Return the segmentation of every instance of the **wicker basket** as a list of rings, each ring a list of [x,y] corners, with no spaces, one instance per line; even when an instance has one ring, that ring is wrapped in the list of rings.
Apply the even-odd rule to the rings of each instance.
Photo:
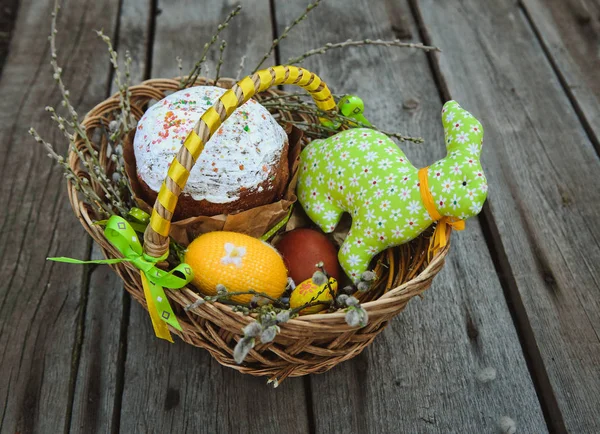
[[[183,309],[198,300],[199,296],[193,289],[165,290],[183,331],[169,329],[187,343],[206,349],[221,364],[254,376],[267,376],[279,382],[286,378],[327,371],[339,363],[358,355],[384,328],[390,319],[403,310],[410,299],[424,292],[431,284],[433,278],[443,267],[449,244],[428,260],[427,255],[431,230],[407,244],[389,249],[378,256],[376,269],[379,285],[360,299],[369,316],[369,323],[365,328],[351,327],[345,322],[344,311],[301,316],[280,325],[281,331],[272,343],[258,344],[247,356],[244,363],[239,365],[233,360],[233,349],[242,335],[241,331],[252,319],[232,310],[230,305],[218,303],[206,303],[187,311]],[[104,134],[97,134],[97,129],[105,129],[119,109],[119,95],[115,94],[92,109],[86,116],[82,123],[88,135],[100,153],[100,160],[109,174],[115,168],[107,155],[107,142]],[[158,101],[179,88],[179,81],[175,79],[152,79],[130,88],[132,113],[139,121],[150,100]],[[97,218],[89,205],[83,202],[74,187],[69,182],[68,193],[72,208],[86,230],[99,245],[107,258],[116,258],[121,256],[105,237],[102,228],[93,223]],[[127,291],[147,310],[139,269],[127,262],[110,265],[123,280]],[[169,245],[152,233],[149,225],[144,242],[145,251],[158,258]],[[306,114],[279,112],[274,114],[280,123],[285,124],[285,119],[300,118],[310,123],[318,121]],[[69,164],[80,177],[87,177],[86,171],[75,152],[69,154]],[[231,89],[235,84],[234,80],[222,79],[216,84],[211,80],[199,78],[195,85],[215,85]],[[254,97],[258,100],[285,92],[268,88]],[[309,141],[305,135],[303,145]],[[448,238],[452,229],[448,229]],[[85,146],[80,147],[85,153]]]

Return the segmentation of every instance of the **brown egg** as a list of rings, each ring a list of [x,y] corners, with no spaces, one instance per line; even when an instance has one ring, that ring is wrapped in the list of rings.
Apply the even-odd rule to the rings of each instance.
[[[325,269],[329,275],[339,281],[340,279],[340,266],[337,257],[337,251],[333,243],[323,234],[317,230],[301,228],[286,233],[276,245],[277,250],[281,253],[288,268],[289,276],[298,284],[312,277],[317,268],[314,266],[319,262],[323,262]]]

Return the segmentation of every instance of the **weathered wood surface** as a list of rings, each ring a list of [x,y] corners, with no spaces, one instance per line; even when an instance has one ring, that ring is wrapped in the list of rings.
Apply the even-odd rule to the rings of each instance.
[[[94,267],[90,274],[85,320],[80,342],[81,350],[75,385],[71,423],[71,432],[117,432],[120,425],[120,412],[123,384],[124,359],[130,308],[130,298],[125,292],[120,278],[106,265]],[[113,32],[113,40],[122,57],[128,50],[132,56],[131,75],[132,83],[138,83],[146,79],[148,48],[150,43],[151,17],[151,1],[122,0],[118,25]],[[92,258],[97,259],[103,258],[99,246],[93,245]],[[113,80],[107,93],[112,94],[118,91]]]
[[[0,432],[388,432],[496,432],[502,415],[516,420],[518,432],[546,432],[544,412],[551,431],[598,432],[600,397],[599,231],[600,191],[594,188],[600,163],[591,143],[598,143],[597,41],[597,8],[592,2],[563,3],[549,0],[547,9],[539,0],[484,2],[435,2],[431,0],[348,1],[327,0],[281,45],[280,60],[326,42],[355,37],[395,37],[438,44],[445,52],[428,60],[421,51],[390,51],[373,48],[331,53],[327,59],[306,61],[337,91],[354,91],[366,99],[368,117],[379,125],[426,137],[426,145],[402,145],[415,164],[426,165],[443,154],[439,111],[443,98],[454,97],[485,122],[486,132],[484,162],[491,186],[490,201],[481,222],[470,220],[467,231],[454,236],[452,253],[445,268],[423,300],[414,301],[362,355],[321,376],[288,380],[274,392],[263,380],[243,376],[214,362],[207,353],[177,341],[174,346],[154,339],[147,313],[124,293],[120,281],[104,266],[92,268],[46,263],[45,256],[66,254],[76,257],[89,256],[90,242],[71,213],[60,173],[26,133],[32,123],[64,152],[65,146],[42,107],[61,101],[51,76],[47,39],[52,0],[21,0],[0,82],[0,165],[3,176],[0,199],[5,206],[0,223]],[[237,4],[230,1],[198,5],[192,0],[63,1],[58,42],[67,83],[81,114],[105,97],[109,90],[109,67],[104,46],[91,30],[99,28],[114,36],[119,51],[132,51],[134,79],[178,75],[175,56],[185,58],[184,73],[198,56],[215,26]],[[228,41],[223,75],[236,76],[240,56],[247,54],[247,73],[269,46],[272,36],[271,5],[267,1],[243,0],[243,12],[223,34]],[[306,6],[301,2],[272,1],[278,32]],[[498,378],[485,384],[475,379],[483,367],[495,367]],[[209,55],[210,77],[215,73],[216,49]]]
[[[423,300],[415,300],[389,326],[362,355],[335,368],[329,373],[310,377],[313,409],[317,432],[479,432],[495,432],[500,418],[507,415],[516,421],[520,432],[541,433],[546,431],[546,426],[499,281],[494,269],[478,221],[469,220],[467,232],[453,234],[452,253],[443,272],[436,279]],[[314,58],[305,62],[307,68],[318,72],[334,93],[349,92],[362,96],[365,102],[365,116],[373,123],[414,135],[422,135],[427,142],[421,145],[406,143],[400,145],[414,164],[424,166],[443,156],[445,152],[440,113],[442,104],[425,53],[406,49],[386,50],[370,47],[328,53],[327,58]],[[281,47],[281,60],[331,41],[342,41],[356,36],[356,28],[361,28],[361,37],[394,39],[394,32],[419,43],[419,34],[407,3],[402,1],[384,3],[365,0],[325,1],[307,21],[303,31],[285,40]],[[277,1],[276,8],[279,30],[301,12],[302,6]],[[484,384],[475,378],[486,366],[497,369],[497,379]],[[479,118],[486,119],[473,108],[466,104]]]
[[[124,315],[128,313],[129,301],[119,277],[107,266],[98,266],[90,275],[87,304],[82,336],[80,343],[80,358],[77,369],[70,427],[73,433],[114,432],[119,425],[123,349],[122,344],[122,327],[128,322]],[[104,257],[99,253],[91,256],[99,259]]]
[[[489,208],[484,216],[489,225],[500,267],[506,281],[509,297],[518,310],[525,340],[555,429],[567,428],[571,432],[600,432],[600,296],[600,223],[600,190],[596,186],[600,169],[599,159],[531,28],[518,6],[510,0],[483,3],[475,0],[454,4],[429,0],[419,0],[416,4],[433,43],[442,45],[446,51],[436,61],[449,94],[464,102],[485,120],[487,151],[486,168],[491,189]]]
[[[68,428],[78,350],[77,340],[83,324],[87,277],[85,268],[47,262],[46,257],[68,252],[75,257],[86,257],[89,253],[90,241],[71,211],[61,172],[26,132],[32,124],[62,152],[66,150],[65,142],[44,111],[45,104],[59,106],[61,101],[51,74],[48,38],[52,0],[21,1],[8,57],[4,66],[0,84],[0,164],[3,182],[0,188],[0,200],[4,206],[0,218],[0,358],[0,431],[4,433],[27,432],[65,432]],[[115,0],[99,0],[80,7],[79,2],[66,1],[59,21],[63,32],[58,34],[59,58],[66,67],[64,78],[78,106],[83,112],[105,96],[109,68],[104,58],[97,55],[103,44],[89,29],[94,26],[110,29],[114,27],[119,2]]]
[[[521,0],[522,5],[556,70],[562,85],[569,96],[598,152],[600,152],[600,2],[592,0]]]
[[[291,432],[308,432],[308,415],[302,378],[286,380],[285,387],[273,390],[264,379],[241,375],[216,363],[207,352],[188,345],[178,339],[174,345],[155,339],[147,312],[135,302],[131,309],[127,340],[127,355],[125,367],[120,429],[124,432],[232,432],[261,432],[268,433]],[[151,75],[155,77],[170,77],[178,75],[176,56],[185,59],[184,72],[193,66],[192,60],[200,58],[204,43],[211,37],[217,25],[236,6],[234,2],[215,2],[199,7],[195,1],[173,1],[160,1],[160,12],[156,18]],[[246,65],[254,65],[271,44],[271,24],[268,1],[244,1],[242,12],[222,34],[229,42],[221,75],[236,76],[241,56],[247,55]],[[214,77],[218,57],[216,49],[211,54],[207,63],[209,77]]]

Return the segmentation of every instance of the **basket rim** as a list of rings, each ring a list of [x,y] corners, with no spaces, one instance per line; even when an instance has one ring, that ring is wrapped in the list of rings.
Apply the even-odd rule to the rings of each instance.
[[[392,288],[372,301],[361,302],[361,306],[371,315],[386,313],[386,306],[399,311],[397,306],[398,301],[410,299],[424,291],[428,288],[431,281],[439,272],[443,266],[451,244],[450,240],[452,228],[448,226],[447,233],[448,244],[435,253],[425,268],[411,279],[397,287]],[[81,199],[72,184],[67,180],[67,190],[72,209],[84,228],[98,244],[103,239],[108,247],[100,245],[106,257],[106,251],[110,251],[113,257],[120,257],[118,251],[108,243],[101,228],[94,225],[86,204]],[[321,329],[328,325],[343,324],[346,331],[360,329],[360,326],[352,327],[346,324],[344,310],[340,309],[334,312],[318,313],[298,316],[281,325],[287,327],[317,328]],[[160,83],[165,90],[179,91],[178,83],[181,77],[172,78],[152,78],[130,87],[132,97],[136,96],[143,91],[156,91],[155,86]],[[119,92],[117,92],[97,104],[87,112],[82,122],[99,121],[104,118],[101,114],[107,107],[119,101]],[[224,303],[216,302],[207,304],[230,316],[235,315],[238,320],[249,323],[253,320],[252,316],[245,316],[241,313],[233,311],[233,306]],[[179,290],[169,291],[169,298],[181,304],[176,294],[186,295],[191,298],[200,299],[199,293],[187,285]],[[199,77],[197,81],[209,85],[218,86],[219,83],[232,84],[237,81],[227,77],[221,77],[216,83],[211,78]],[[69,148],[69,163],[71,167],[75,167],[80,158]],[[407,289],[418,284],[425,285],[418,293],[409,293]],[[197,314],[207,308],[206,303],[189,311]],[[133,270],[139,275],[139,270],[128,263],[123,264]],[[289,93],[278,89],[270,90],[281,95]]]

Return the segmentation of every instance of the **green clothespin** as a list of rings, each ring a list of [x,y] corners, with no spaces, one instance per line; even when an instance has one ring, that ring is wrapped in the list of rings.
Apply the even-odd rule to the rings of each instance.
[[[337,105],[341,115],[355,120],[359,123],[366,126],[371,126],[371,124],[364,116],[364,103],[360,97],[353,95],[346,95],[340,99]],[[336,129],[340,128],[341,124],[340,122],[327,119],[321,119],[322,124],[326,127]],[[353,127],[359,125],[352,125]]]
[[[338,107],[342,115],[346,117],[354,119],[358,122],[362,124],[367,126],[371,126],[371,123],[363,116],[364,110],[364,104],[361,98],[353,95],[345,95],[338,103]]]

